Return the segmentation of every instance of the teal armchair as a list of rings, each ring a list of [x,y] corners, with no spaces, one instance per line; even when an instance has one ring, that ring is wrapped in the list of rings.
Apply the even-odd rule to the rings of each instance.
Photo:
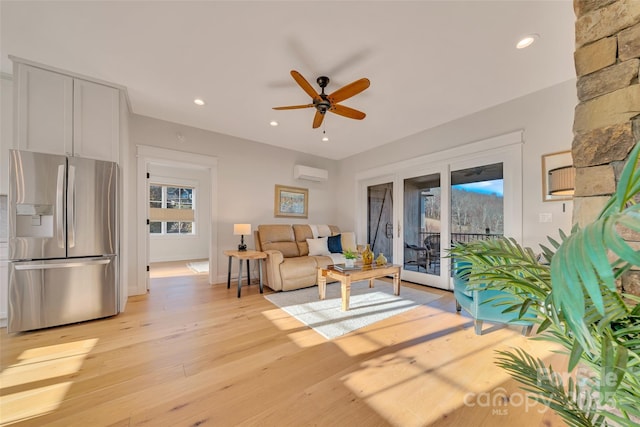
[[[513,312],[503,313],[505,306],[499,303],[513,301],[513,296],[506,291],[494,290],[470,290],[468,287],[468,280],[460,271],[459,267],[463,266],[463,262],[455,263],[454,278],[454,295],[456,302],[456,311],[459,312],[463,309],[473,317],[476,335],[482,335],[482,329],[483,321],[521,325],[523,328],[522,333],[526,336],[532,331],[533,323],[525,320],[517,319],[517,314]],[[532,312],[526,314],[536,315]]]

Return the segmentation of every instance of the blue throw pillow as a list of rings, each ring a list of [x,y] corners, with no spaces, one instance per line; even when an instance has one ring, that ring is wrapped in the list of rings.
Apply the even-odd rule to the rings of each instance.
[[[341,235],[339,234],[337,235],[328,237],[328,248],[331,253],[342,253],[343,251],[341,241]]]

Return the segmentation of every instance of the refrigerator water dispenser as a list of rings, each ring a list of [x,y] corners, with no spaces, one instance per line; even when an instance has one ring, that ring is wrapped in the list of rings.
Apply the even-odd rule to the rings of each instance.
[[[54,224],[53,205],[35,204],[16,204],[16,237],[29,237],[52,238],[54,234]]]

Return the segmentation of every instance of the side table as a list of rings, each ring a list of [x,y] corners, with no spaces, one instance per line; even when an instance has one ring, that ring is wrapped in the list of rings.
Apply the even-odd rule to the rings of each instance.
[[[259,285],[260,293],[263,293],[262,264],[262,260],[266,258],[266,254],[263,252],[252,250],[241,251],[237,250],[225,250],[224,253],[228,258],[228,273],[227,288],[230,289],[231,279],[232,259],[235,258],[239,260],[239,267],[238,282],[237,297],[241,298],[241,285],[243,264],[243,260],[246,260],[247,268],[247,285],[250,285],[250,275],[249,260],[258,260],[259,280]]]

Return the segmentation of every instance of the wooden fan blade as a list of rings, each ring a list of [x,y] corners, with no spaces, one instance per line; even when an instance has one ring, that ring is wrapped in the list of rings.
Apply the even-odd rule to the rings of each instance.
[[[370,85],[370,81],[366,78],[361,79],[353,82],[343,87],[328,95],[330,102],[334,104],[340,102],[349,98],[367,89]]]
[[[358,110],[348,107],[341,105],[334,105],[329,111],[342,116],[353,119],[361,120],[365,118],[366,114]]]
[[[320,98],[317,92],[307,81],[300,73],[294,70],[291,70],[290,74],[298,84],[308,95],[314,99]]]
[[[318,111],[317,110],[314,117],[313,126],[314,129],[320,127],[322,123],[324,116],[324,114],[323,114]]]
[[[286,106],[277,107],[273,107],[274,110],[281,110],[300,109],[305,108],[314,107],[314,104],[308,104],[304,105]]]

